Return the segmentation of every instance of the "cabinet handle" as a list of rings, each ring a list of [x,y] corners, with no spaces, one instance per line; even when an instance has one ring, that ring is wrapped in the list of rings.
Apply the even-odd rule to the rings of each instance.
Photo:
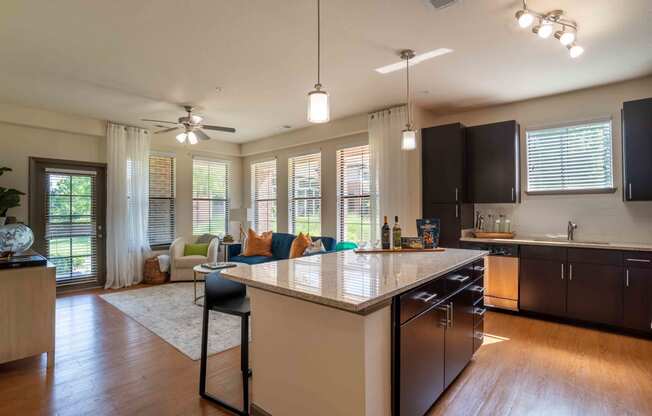
[[[419,298],[419,299],[424,302],[426,302],[426,303],[431,301],[439,295],[437,293],[431,294],[425,292],[420,295]],[[425,298],[421,296],[424,296],[422,295],[427,295]]]
[[[455,217],[458,218],[459,218],[459,207],[457,203],[455,206]]]
[[[569,280],[572,281],[573,271],[572,264],[569,264]]]
[[[561,266],[561,280],[564,280],[564,263],[562,263]]]
[[[446,317],[445,320],[440,321],[444,328],[448,328],[450,326],[449,311],[449,304],[447,304],[437,308],[438,310],[447,312],[446,313]]]
[[[627,268],[626,271],[626,287],[629,288],[629,268]]]
[[[450,317],[449,321],[450,323],[450,327],[451,329],[454,325],[454,306],[453,302],[450,302],[450,309],[449,307],[450,313]]]
[[[459,191],[457,187],[455,189],[455,201],[458,202],[459,198]]]
[[[515,189],[513,186],[511,189],[512,201],[515,202]]]
[[[641,259],[627,258],[626,261],[637,262],[645,263],[649,263],[652,261],[649,259]]]
[[[629,200],[633,199],[632,198],[632,185],[630,181],[628,184]]]

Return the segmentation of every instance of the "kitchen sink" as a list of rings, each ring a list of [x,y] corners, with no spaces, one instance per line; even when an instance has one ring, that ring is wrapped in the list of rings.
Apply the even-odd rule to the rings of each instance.
[[[598,245],[609,245],[609,242],[592,241],[586,240],[577,240],[577,239],[570,241],[565,238],[545,237],[540,237],[532,239],[535,241],[547,242],[568,243],[575,244]]]

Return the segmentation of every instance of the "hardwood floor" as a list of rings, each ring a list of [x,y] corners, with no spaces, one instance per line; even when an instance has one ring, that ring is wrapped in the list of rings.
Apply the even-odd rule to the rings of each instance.
[[[651,415],[652,408],[652,341],[498,313],[486,313],[487,341],[464,372],[432,409],[429,415]],[[62,295],[57,300],[56,362],[54,369],[47,372],[45,356],[0,365],[0,415],[228,415],[197,396],[199,366],[158,337],[98,297],[101,291]],[[240,405],[239,348],[210,357],[208,390]]]

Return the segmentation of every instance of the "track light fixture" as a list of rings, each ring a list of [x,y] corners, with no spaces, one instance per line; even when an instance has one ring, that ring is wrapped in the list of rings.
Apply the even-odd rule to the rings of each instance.
[[[533,33],[537,34],[540,38],[547,39],[554,33],[554,37],[559,40],[562,45],[567,47],[571,58],[576,58],[583,54],[584,48],[576,44],[577,34],[577,26],[576,22],[565,18],[563,10],[555,10],[545,13],[540,13],[527,8],[527,0],[523,0],[523,8],[517,11],[515,16],[520,27],[524,29],[530,27],[538,18],[538,22],[532,29]]]

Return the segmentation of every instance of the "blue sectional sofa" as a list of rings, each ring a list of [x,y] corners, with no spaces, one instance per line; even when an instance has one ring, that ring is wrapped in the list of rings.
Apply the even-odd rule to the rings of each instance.
[[[258,264],[268,262],[281,260],[289,258],[290,248],[292,243],[295,238],[295,235],[286,233],[273,233],[272,238],[272,252],[273,256],[269,257],[263,256],[241,256],[241,244],[234,244],[229,246],[229,261],[251,264]],[[329,237],[311,237],[313,241],[320,239],[322,242],[327,252],[331,252],[335,251],[336,243],[336,239]]]

